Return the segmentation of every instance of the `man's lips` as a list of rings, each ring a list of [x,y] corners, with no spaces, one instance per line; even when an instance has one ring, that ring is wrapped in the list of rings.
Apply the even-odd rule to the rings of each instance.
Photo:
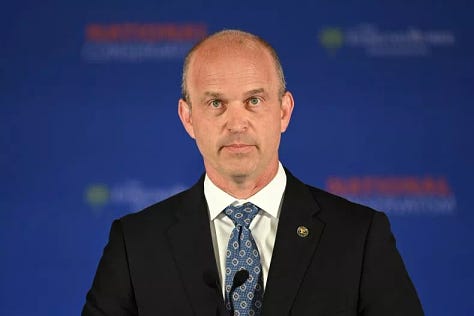
[[[223,146],[223,149],[231,152],[238,153],[245,153],[251,150],[255,146],[247,144],[242,144],[238,143],[236,144],[228,144]]]

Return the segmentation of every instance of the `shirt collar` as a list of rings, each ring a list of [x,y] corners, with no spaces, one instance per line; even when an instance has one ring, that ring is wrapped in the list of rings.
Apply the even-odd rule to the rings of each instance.
[[[229,204],[242,204],[246,202],[250,202],[256,205],[261,209],[275,218],[279,219],[280,206],[286,185],[286,174],[280,161],[277,173],[273,179],[263,188],[252,196],[244,200],[237,199],[217,187],[209,178],[206,173],[204,181],[204,192],[209,209],[210,221],[214,220]]]

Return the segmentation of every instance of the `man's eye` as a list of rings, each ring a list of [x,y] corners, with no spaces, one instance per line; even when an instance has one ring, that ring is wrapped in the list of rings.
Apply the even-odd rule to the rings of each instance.
[[[223,103],[219,100],[212,100],[210,104],[212,105],[210,106],[217,108],[221,106],[222,104]]]
[[[260,103],[260,99],[255,97],[249,99],[249,103],[252,105],[258,105]]]

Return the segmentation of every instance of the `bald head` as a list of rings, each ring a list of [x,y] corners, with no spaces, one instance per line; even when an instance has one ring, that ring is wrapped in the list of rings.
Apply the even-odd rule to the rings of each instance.
[[[254,49],[263,49],[269,54],[274,63],[276,74],[279,80],[279,96],[281,97],[286,90],[286,84],[282,67],[280,61],[276,52],[270,44],[256,35],[238,30],[223,30],[207,37],[195,45],[188,53],[184,60],[182,79],[182,98],[190,104],[190,99],[188,87],[188,76],[189,70],[195,59],[196,52],[207,55],[214,51],[213,47],[217,46],[224,49],[219,51],[223,53],[225,48],[231,48],[232,50],[239,49],[244,52]]]

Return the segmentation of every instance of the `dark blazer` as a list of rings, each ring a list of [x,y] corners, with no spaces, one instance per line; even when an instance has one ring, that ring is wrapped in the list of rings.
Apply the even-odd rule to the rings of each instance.
[[[380,316],[401,316],[424,315],[419,300],[395,245],[386,215],[301,183],[287,171],[287,182],[272,259],[264,296],[263,315],[268,316],[280,315],[349,316],[361,315]],[[103,252],[92,287],[88,293],[82,316],[154,315],[225,315],[225,310],[221,293],[211,237],[206,200],[203,191],[203,177],[190,189],[137,213],[125,216],[112,224],[109,241]],[[298,226],[304,226],[309,229],[308,237],[300,237],[297,233]]]

